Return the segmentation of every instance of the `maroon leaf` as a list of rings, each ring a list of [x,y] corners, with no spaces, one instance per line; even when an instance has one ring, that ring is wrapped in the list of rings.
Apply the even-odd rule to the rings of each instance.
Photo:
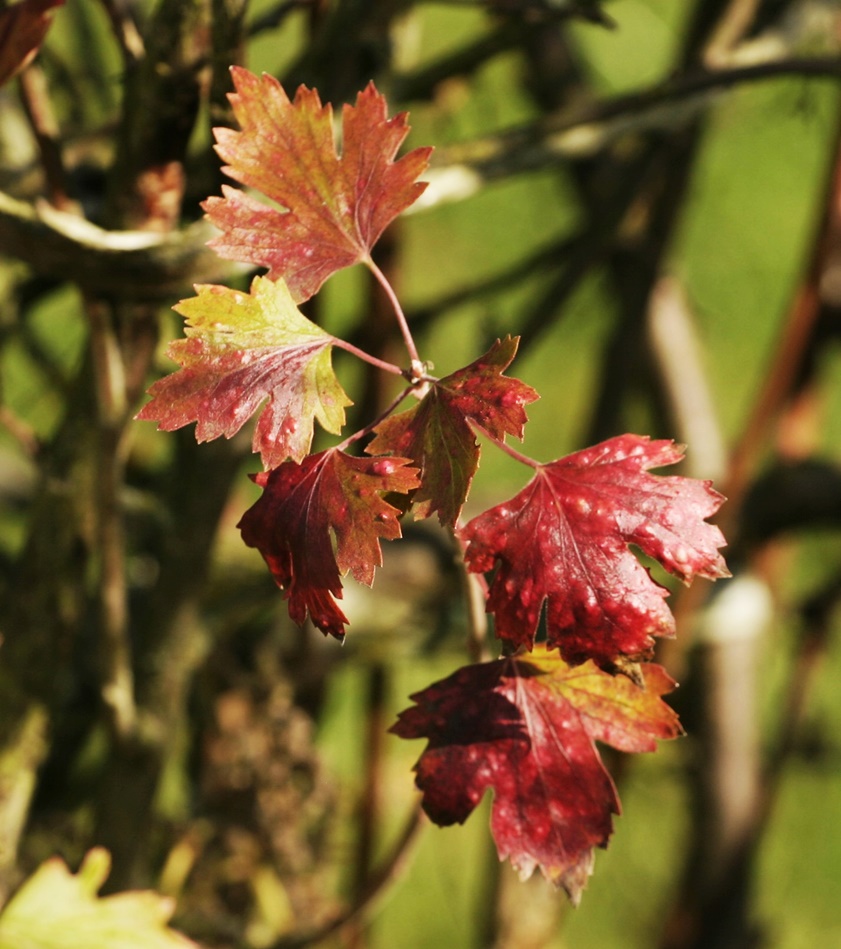
[[[64,4],[64,0],[21,0],[23,1],[0,11],[0,84],[4,83],[26,67],[36,55],[52,22],[52,13],[55,8]]]
[[[284,278],[298,302],[310,298],[330,275],[365,258],[387,225],[422,193],[426,185],[415,180],[426,169],[430,148],[417,149],[395,162],[394,158],[409,130],[405,113],[387,119],[386,101],[372,83],[357,97],[356,106],[343,106],[342,156],[336,154],[331,105],[322,106],[317,91],[300,86],[292,103],[277,80],[267,75],[258,77],[239,66],[231,69],[236,91],[230,97],[241,131],[216,128],[217,151],[227,164],[224,169],[232,178],[259,191],[280,206],[279,210],[229,187],[223,188],[224,198],[212,197],[204,205],[207,215],[223,234],[210,243],[223,257],[268,267],[270,278]]]
[[[607,668],[619,657],[637,659],[650,654],[654,636],[672,636],[675,621],[664,601],[669,592],[655,582],[627,546],[633,544],[687,584],[696,574],[712,579],[729,575],[718,549],[726,543],[718,528],[704,522],[724,501],[709,483],[678,476],[660,477],[647,474],[646,469],[680,462],[683,452],[671,443],[627,434],[537,468],[534,478],[518,495],[471,520],[459,534],[466,545],[465,557],[471,571],[482,573],[496,569],[488,599],[488,611],[495,614],[497,636],[531,649],[540,616],[546,603],[547,639],[572,664],[591,658]]]
[[[368,451],[376,454],[389,453],[410,458],[421,468],[421,485],[413,499],[415,517],[426,518],[437,511],[441,524],[455,526],[479,462],[479,446],[469,423],[476,425],[494,439],[503,440],[506,434],[522,438],[527,417],[524,406],[540,398],[534,389],[518,380],[502,375],[515,356],[519,340],[510,336],[501,341],[497,340],[488,352],[470,365],[432,384],[428,393],[417,406],[380,424]]]
[[[275,469],[253,477],[265,492],[245,514],[239,524],[244,542],[260,551],[289,602],[289,614],[296,623],[303,623],[308,613],[316,627],[342,640],[348,620],[334,601],[342,597],[341,575],[349,572],[356,580],[371,585],[376,567],[383,563],[379,540],[400,538],[399,511],[381,499],[385,492],[405,493],[417,486],[416,469],[405,467],[411,462],[401,458],[354,458],[334,448],[305,458],[301,464],[286,462]]]
[[[495,793],[490,827],[501,859],[509,858],[524,879],[538,866],[548,880],[563,887],[576,903],[591,872],[595,846],[605,847],[612,832],[612,815],[620,810],[617,793],[593,743],[596,739],[628,752],[654,751],[657,739],[675,738],[681,731],[676,714],[659,698],[675,685],[659,665],[642,665],[644,689],[622,676],[611,677],[591,663],[572,667],[540,645],[529,655],[466,667],[411,697],[417,705],[403,712],[391,730],[402,737],[430,739],[414,770],[426,813],[441,826],[464,822],[489,788]]]

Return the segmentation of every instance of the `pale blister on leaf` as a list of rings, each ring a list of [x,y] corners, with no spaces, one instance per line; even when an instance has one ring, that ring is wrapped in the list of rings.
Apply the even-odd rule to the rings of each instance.
[[[334,449],[305,458],[301,464],[289,462],[254,477],[264,493],[245,514],[239,524],[244,543],[259,550],[287,599],[291,618],[301,625],[309,614],[313,623],[325,633],[342,640],[348,620],[335,601],[342,598],[342,575],[350,573],[357,581],[371,585],[376,567],[382,564],[380,540],[400,538],[399,510],[382,499],[384,493],[405,493],[417,487],[417,473],[407,458],[356,458]]]
[[[249,294],[216,285],[197,286],[197,296],[181,302],[175,309],[187,319],[186,338],[171,343],[167,352],[182,368],[153,384],[149,391],[151,399],[136,417],[159,422],[159,428],[170,431],[195,422],[198,442],[236,434],[250,417],[266,402],[255,428],[253,446],[267,468],[275,467],[289,458],[299,462],[309,453],[315,419],[329,432],[339,434],[345,421],[344,407],[351,405],[331,366],[332,337],[302,315],[283,282],[256,277]]]
[[[416,407],[383,421],[375,430],[376,437],[366,450],[375,454],[388,453],[411,458],[421,471],[421,484],[411,500],[415,518],[426,518],[437,512],[442,525],[455,527],[479,463],[480,450],[471,423],[498,441],[509,435],[522,439],[527,418],[525,406],[539,398],[536,391],[518,379],[502,375],[515,356],[519,339],[510,337],[497,340],[488,352],[468,366],[432,383],[429,391]]]
[[[489,788],[494,793],[490,827],[501,859],[508,859],[524,879],[538,866],[546,878],[566,891],[576,903],[591,872],[595,847],[605,847],[612,833],[612,816],[621,810],[614,786],[593,742],[601,741],[625,752],[655,751],[657,741],[682,734],[676,714],[660,697],[675,685],[659,665],[642,665],[643,689],[623,676],[610,676],[591,662],[573,667],[540,644],[528,655],[465,667],[411,697],[416,705],[401,713],[391,731],[404,738],[428,738],[428,744],[416,765],[416,782],[423,795],[423,807],[432,820],[442,826],[465,821]]]
[[[224,170],[233,179],[261,193],[280,206],[276,208],[226,186],[221,197],[212,197],[203,204],[208,216],[222,233],[210,243],[223,257],[269,268],[269,277],[285,279],[294,297],[300,302],[314,295],[330,275],[365,258],[388,224],[420,196],[427,185],[416,180],[426,169],[431,148],[416,149],[395,161],[395,157],[409,130],[405,112],[388,119],[386,100],[371,83],[358,95],[355,106],[345,105],[342,110],[342,153],[336,151],[331,105],[322,105],[317,91],[301,86],[291,102],[277,79],[267,75],[258,77],[239,66],[231,69],[236,92],[229,96],[241,130],[216,128],[217,151],[226,164]]]
[[[718,510],[723,500],[710,483],[679,476],[653,476],[646,469],[677,463],[683,456],[681,450],[670,441],[652,441],[636,435],[624,435],[537,468],[534,478],[518,495],[472,519],[460,533],[469,569],[480,574],[494,571],[486,608],[494,614],[497,636],[530,649],[545,606],[548,645],[559,648],[566,661],[576,663],[591,658],[605,668],[612,668],[617,659],[639,659],[649,656],[655,636],[673,636],[674,619],[664,600],[669,592],[654,580],[627,545],[635,545],[686,584],[696,576],[714,579],[730,575],[718,549],[726,543],[718,528],[704,521]]]

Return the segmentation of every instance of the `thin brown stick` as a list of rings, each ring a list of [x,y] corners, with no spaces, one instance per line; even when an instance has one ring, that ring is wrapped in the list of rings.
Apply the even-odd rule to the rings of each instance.
[[[419,801],[409,815],[400,834],[388,856],[361,887],[354,901],[321,926],[283,936],[267,949],[302,949],[322,942],[373,910],[376,904],[403,873],[420,832],[427,822]]]
[[[119,497],[124,475],[123,438],[127,417],[125,369],[108,306],[100,301],[88,301],[87,310],[90,326],[98,415],[99,449],[97,461],[95,504],[100,562],[99,597],[102,644],[102,675],[100,687],[103,704],[109,715],[111,727],[118,738],[124,740],[133,735],[137,722],[131,652],[128,639],[128,613],[123,522]]]
[[[729,499],[720,522],[725,533],[735,522],[747,487],[757,467],[772,426],[790,397],[797,373],[813,333],[820,309],[820,283],[832,243],[841,230],[841,117],[836,128],[832,162],[829,172],[827,185],[823,192],[826,196],[826,209],[813,245],[813,251],[806,275],[789,311],[768,369],[764,376],[764,384],[732,455],[724,491]]]
[[[143,39],[134,20],[119,0],[99,0],[105,11],[127,66],[133,65],[145,56],[145,47]]]
[[[32,64],[18,76],[21,103],[30,125],[38,148],[49,200],[54,206],[63,210],[74,210],[75,206],[68,197],[66,175],[61,151],[58,124],[53,111],[44,74],[37,64]]]
[[[703,63],[710,68],[720,67],[726,64],[731,53],[747,32],[753,22],[763,0],[732,0],[719,19],[702,54]]]
[[[700,69],[688,71],[657,85],[635,92],[567,108],[529,125],[514,127],[493,135],[437,150],[432,160],[432,169],[463,165],[471,169],[485,181],[507,176],[518,171],[535,170],[566,159],[581,158],[598,152],[619,132],[642,129],[650,125],[679,127],[708,105],[712,94],[755,82],[787,77],[841,79],[841,56],[790,57],[711,71]],[[425,195],[424,202],[430,203],[433,196]]]
[[[34,459],[38,454],[40,447],[40,443],[37,435],[33,428],[24,420],[19,417],[9,406],[0,403],[0,424],[13,438],[27,457]]]

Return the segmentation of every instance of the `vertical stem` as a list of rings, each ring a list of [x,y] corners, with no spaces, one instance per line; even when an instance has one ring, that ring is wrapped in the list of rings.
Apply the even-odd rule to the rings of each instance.
[[[463,549],[458,539],[454,538],[453,542],[458,552],[456,556],[460,582],[466,606],[468,627],[467,632],[467,650],[470,661],[476,663],[487,661],[490,657],[490,651],[488,647],[488,615],[486,610],[487,590],[484,578],[468,570],[463,554]]]
[[[124,477],[123,440],[127,410],[125,369],[113,322],[113,309],[101,301],[89,301],[87,307],[91,330],[91,343],[96,387],[99,443],[95,503],[96,525],[100,563],[99,600],[102,641],[102,670],[101,695],[115,735],[124,740],[133,733],[136,723],[134,680],[129,643],[124,530],[120,502],[120,493]]]
[[[142,59],[145,53],[145,48],[143,39],[139,32],[136,24],[125,4],[119,0],[99,0],[110,22],[112,30],[121,50],[124,61],[127,67]]]
[[[45,76],[37,64],[31,64],[18,78],[21,101],[35,137],[46,181],[47,193],[52,204],[60,209],[68,209],[73,206],[67,195],[65,171],[59,141],[59,130],[49,97]]]
[[[735,525],[745,492],[755,471],[772,427],[789,399],[813,333],[821,307],[820,285],[827,262],[841,231],[841,115],[834,133],[833,153],[824,194],[825,210],[814,241],[811,259],[783,326],[767,372],[763,375],[764,383],[731,456],[727,480],[723,489],[728,499],[718,523],[725,532]]]
[[[385,275],[370,257],[364,261],[383,289],[392,306],[411,361],[412,380],[419,380],[425,371],[420,358],[406,318],[401,305],[391,284]]]
[[[374,851],[381,807],[381,777],[383,762],[385,723],[385,709],[388,679],[387,668],[377,661],[368,671],[366,681],[365,734],[365,789],[360,808],[355,859],[352,901],[357,902],[367,886],[373,865]],[[349,949],[362,949],[366,942],[362,921],[350,928],[347,943]]]

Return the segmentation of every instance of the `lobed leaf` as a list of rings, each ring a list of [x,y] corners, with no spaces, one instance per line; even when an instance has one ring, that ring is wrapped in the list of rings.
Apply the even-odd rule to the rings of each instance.
[[[301,464],[286,462],[274,470],[256,475],[254,480],[264,489],[262,497],[246,512],[239,524],[244,542],[262,553],[279,587],[285,591],[291,618],[301,625],[308,614],[317,628],[342,640],[348,620],[334,601],[342,597],[341,575],[349,572],[357,581],[372,585],[375,568],[383,563],[379,540],[400,538],[399,510],[384,501],[381,495],[387,492],[405,493],[417,487],[416,471],[407,458],[356,458],[334,448],[305,458]]]
[[[44,862],[16,893],[0,915],[0,949],[148,949],[199,949],[196,943],[167,926],[175,908],[174,901],[151,891],[132,891],[101,897],[96,895],[110,871],[110,855],[99,847],[88,853],[78,873],[73,875],[62,860],[56,857]]]
[[[576,904],[592,870],[595,847],[605,847],[612,832],[612,815],[621,811],[613,782],[604,767],[594,743],[601,740],[623,751],[654,751],[657,739],[674,738],[682,732],[675,712],[660,698],[675,685],[659,665],[642,665],[643,688],[623,676],[610,676],[591,662],[573,667],[539,644],[531,654],[467,667],[411,696],[416,705],[401,713],[391,731],[403,738],[428,738],[428,744],[415,767],[417,787],[423,792],[423,808],[434,822],[442,826],[464,822],[490,788],[494,794],[490,827],[501,859],[508,859],[525,880],[537,866],[548,880],[565,889]]]
[[[426,168],[431,148],[416,149],[395,162],[396,153],[409,131],[405,112],[388,119],[386,101],[371,82],[357,97],[356,105],[342,107],[342,155],[336,154],[331,105],[322,106],[318,93],[301,85],[291,102],[279,82],[268,74],[259,77],[240,67],[231,68],[236,92],[229,97],[242,131],[215,128],[218,153],[227,164],[223,170],[238,182],[256,189],[281,207],[270,206],[227,186],[223,188],[223,197],[210,197],[204,205],[208,217],[223,233],[210,244],[224,257],[269,268],[269,277],[285,279],[298,302],[311,298],[330,275],[365,258],[387,225],[418,198],[427,185],[416,181]]]
[[[167,353],[183,368],[153,384],[149,391],[152,397],[136,418],[159,421],[159,428],[170,431],[195,421],[197,441],[234,436],[267,398],[253,436],[253,447],[268,469],[290,457],[298,462],[308,454],[312,442],[314,418],[328,431],[338,435],[345,421],[344,407],[351,404],[330,366],[332,337],[301,314],[284,283],[256,277],[248,294],[220,286],[208,285],[197,287],[198,296],[181,302],[175,309],[187,318],[186,339],[171,342]]]
[[[480,450],[470,423],[476,425],[494,439],[501,440],[508,434],[522,439],[527,417],[524,406],[540,398],[535,390],[521,381],[502,375],[515,356],[520,338],[508,337],[501,341],[497,340],[488,352],[468,366],[431,384],[429,391],[416,407],[382,422],[375,430],[376,436],[367,449],[373,454],[389,453],[410,458],[421,470],[419,487],[413,498],[415,517],[426,518],[437,512],[442,525],[455,526],[479,463]]]
[[[460,533],[469,569],[480,574],[496,569],[490,588],[487,609],[495,615],[497,636],[530,649],[545,605],[548,644],[559,649],[568,662],[579,663],[591,658],[606,669],[621,660],[648,656],[655,636],[674,635],[674,619],[664,600],[669,591],[655,582],[627,546],[633,544],[687,584],[697,575],[713,579],[730,575],[718,549],[726,543],[718,528],[704,522],[724,501],[709,483],[678,476],[647,475],[647,469],[680,462],[683,452],[669,441],[652,441],[636,435],[623,435],[538,468],[531,482],[514,498],[475,517]]]

